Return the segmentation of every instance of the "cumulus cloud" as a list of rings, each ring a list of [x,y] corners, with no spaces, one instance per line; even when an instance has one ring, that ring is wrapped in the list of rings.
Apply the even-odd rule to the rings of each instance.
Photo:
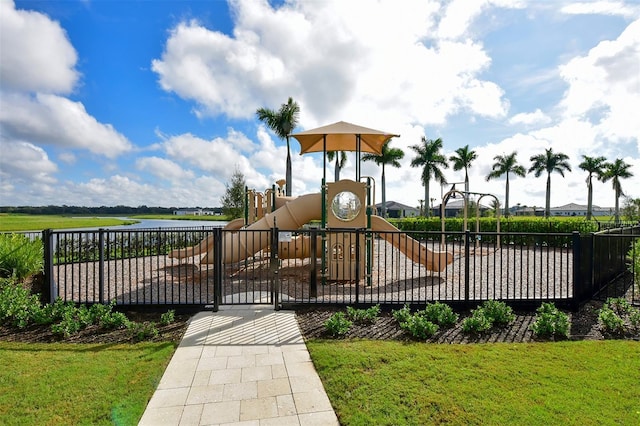
[[[143,157],[136,160],[136,167],[140,170],[149,173],[158,178],[164,179],[179,184],[187,180],[192,180],[195,174],[191,171],[182,169],[179,165],[172,161],[164,158],[156,157]]]
[[[3,0],[0,4],[0,38],[3,46],[0,50],[0,73],[3,89],[36,92],[46,92],[66,94],[71,92],[79,78],[79,74],[75,69],[77,58],[77,53],[69,41],[67,35],[58,22],[53,21],[47,16],[37,12],[16,10],[13,0]]]
[[[13,180],[23,183],[27,183],[31,184],[36,183],[40,184],[44,183],[49,184],[57,182],[53,175],[58,171],[56,164],[49,160],[47,153],[39,147],[27,142],[10,142],[3,140],[2,143],[3,152],[0,158],[0,175],[3,181],[9,177]]]
[[[569,86],[561,103],[566,117],[576,117],[593,122],[601,134],[612,142],[624,141],[633,138],[639,141],[640,129],[640,120],[635,119],[635,112],[640,111],[640,95],[638,91],[640,87],[640,19],[630,24],[616,40],[604,41],[592,48],[586,56],[576,57],[561,67],[560,74]]]
[[[520,113],[515,115],[509,119],[509,124],[518,125],[523,125],[527,126],[545,124],[549,123],[551,119],[548,115],[544,113],[538,108],[534,112],[528,113]]]
[[[627,4],[620,1],[591,1],[587,2],[576,2],[565,5],[561,8],[561,12],[567,14],[573,14],[577,15],[582,14],[597,14],[630,17],[637,17],[640,12],[640,6]]]
[[[3,95],[3,110],[0,114],[0,124],[6,137],[14,139],[21,139],[43,144],[50,144],[64,148],[78,148],[85,149],[91,152],[113,158],[131,149],[131,144],[126,137],[113,128],[110,124],[104,124],[99,122],[85,110],[84,105],[79,102],[74,102],[66,98],[51,94],[37,94],[33,96],[20,94]]]
[[[305,112],[303,127],[308,127],[362,114],[362,105],[379,105],[370,120],[390,122],[400,115],[421,123],[441,123],[450,115],[462,110],[483,116],[503,117],[509,107],[503,92],[496,84],[478,77],[492,63],[482,46],[469,40],[434,39],[432,31],[440,3],[422,1],[400,8],[394,2],[288,2],[276,9],[263,0],[238,0],[229,2],[235,22],[233,34],[228,35],[208,29],[198,21],[181,22],[172,29],[161,58],[153,61],[152,68],[158,75],[161,88],[196,103],[198,116],[223,114],[235,118],[249,118],[259,106],[280,104],[289,95],[298,100]],[[363,9],[367,9],[367,19],[362,18]]]

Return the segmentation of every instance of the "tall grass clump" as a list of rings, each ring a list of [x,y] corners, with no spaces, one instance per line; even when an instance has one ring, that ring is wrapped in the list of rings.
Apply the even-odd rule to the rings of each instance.
[[[0,277],[6,278],[13,277],[20,281],[30,276],[41,272],[43,268],[43,247],[41,239],[31,240],[26,236],[21,234],[12,233],[10,234],[0,234]]]

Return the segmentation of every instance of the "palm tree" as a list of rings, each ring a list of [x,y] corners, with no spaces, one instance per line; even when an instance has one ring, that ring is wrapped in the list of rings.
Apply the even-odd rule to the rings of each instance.
[[[492,171],[487,175],[486,179],[487,181],[498,178],[504,175],[506,176],[506,183],[505,206],[504,208],[505,216],[510,216],[509,205],[509,174],[512,173],[517,176],[523,177],[526,175],[526,171],[522,165],[518,164],[516,159],[517,153],[515,150],[514,152],[508,155],[499,155],[494,157],[495,162],[492,167]]]
[[[588,191],[588,199],[587,214],[586,219],[591,221],[592,215],[592,198],[593,194],[592,179],[594,175],[597,179],[601,179],[604,169],[606,158],[601,156],[599,157],[590,157],[583,154],[583,161],[579,165],[580,168],[585,171],[588,172],[588,176],[586,180]]]
[[[327,151],[327,157],[328,161],[333,161],[335,157],[334,179],[337,183],[340,179],[340,171],[345,167],[347,160],[347,156],[345,151]]]
[[[472,162],[477,159],[477,155],[475,151],[469,149],[469,145],[464,146],[466,147],[459,148],[455,151],[456,155],[449,156],[449,160],[452,162],[454,171],[459,171],[464,169],[465,173],[465,198],[468,200],[469,185],[468,170],[471,166]]]
[[[298,123],[300,107],[290,96],[287,103],[281,105],[280,109],[276,111],[265,108],[259,108],[256,112],[258,119],[267,125],[276,135],[282,139],[286,139],[287,147],[286,174],[286,187],[285,194],[291,197],[292,177],[290,148],[289,135]]]
[[[546,193],[545,218],[550,218],[550,204],[551,182],[551,175],[554,171],[560,173],[564,178],[564,171],[571,171],[571,168],[568,162],[569,157],[563,153],[554,153],[552,148],[545,149],[545,154],[540,154],[529,157],[533,164],[528,171],[529,173],[534,172],[535,177],[539,177],[543,172],[547,171]]]
[[[624,179],[632,177],[634,175],[628,169],[632,166],[617,158],[614,163],[606,163],[604,166],[604,170],[601,181],[606,182],[611,179],[612,181],[613,188],[615,192],[615,222],[619,223],[620,218],[619,211],[619,197],[624,194],[621,187],[620,179]]]
[[[412,159],[411,163],[411,167],[423,167],[421,179],[425,189],[425,197],[424,195],[425,205],[430,200],[429,193],[429,184],[432,177],[442,184],[446,183],[446,179],[443,174],[441,168],[448,168],[447,158],[439,152],[443,145],[441,138],[434,140],[427,139],[423,136],[419,145],[413,145],[409,147],[416,152],[417,156]],[[430,217],[430,209],[428,207],[424,210],[428,213],[424,216]]]
[[[368,153],[362,156],[362,161],[373,161],[378,165],[382,166],[381,186],[382,190],[382,217],[386,218],[387,214],[386,201],[385,165],[388,164],[394,167],[399,168],[401,165],[399,161],[404,157],[404,152],[398,148],[390,148],[389,146],[391,139],[390,139],[382,145],[381,155],[377,155]]]

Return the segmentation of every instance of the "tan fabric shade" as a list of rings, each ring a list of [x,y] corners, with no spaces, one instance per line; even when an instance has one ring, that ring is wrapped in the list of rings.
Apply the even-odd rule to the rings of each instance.
[[[301,146],[300,154],[315,152],[323,152],[325,149],[323,140],[326,135],[326,151],[354,151],[374,153],[380,155],[382,152],[382,147],[387,140],[398,135],[372,129],[341,121],[328,125],[290,135],[297,139]],[[358,136],[360,139],[360,147],[357,146]]]

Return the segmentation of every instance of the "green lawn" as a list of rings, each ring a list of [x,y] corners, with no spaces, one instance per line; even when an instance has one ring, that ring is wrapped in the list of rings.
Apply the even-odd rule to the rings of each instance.
[[[43,344],[31,344],[0,342],[0,425],[134,425],[138,423],[175,349],[174,343],[143,343],[132,345]]]
[[[0,231],[39,231],[45,229],[58,229],[81,228],[111,226],[136,223],[136,220],[124,220],[116,218],[75,217],[55,215],[31,215],[9,214],[0,214]]]
[[[640,341],[593,341],[522,344],[489,344],[453,345],[397,342],[393,341],[331,341],[313,340],[307,346],[342,425],[424,425],[428,424],[565,425],[640,424]]]

